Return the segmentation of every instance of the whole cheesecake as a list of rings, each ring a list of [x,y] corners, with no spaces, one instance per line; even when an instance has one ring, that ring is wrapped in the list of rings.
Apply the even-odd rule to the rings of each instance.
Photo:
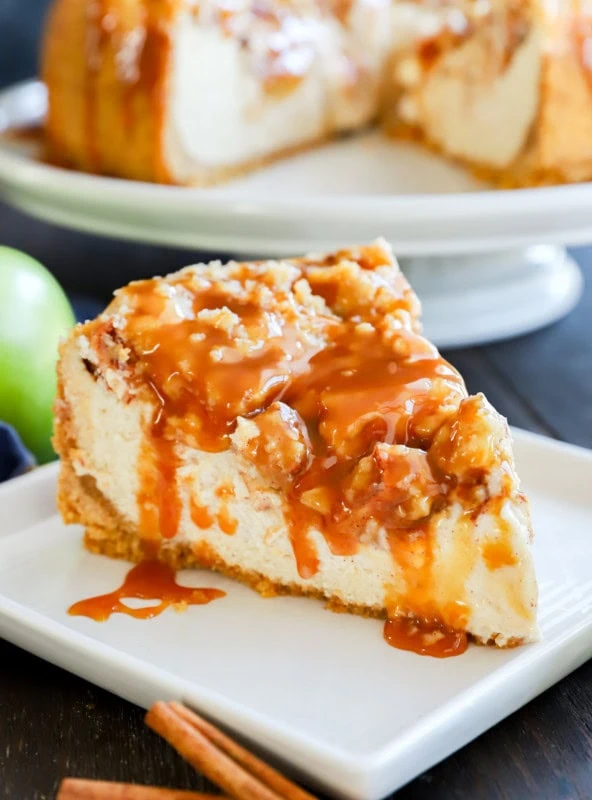
[[[46,129],[51,159],[83,170],[141,180],[204,186],[240,175],[270,161],[379,121],[391,136],[412,136],[501,185],[528,185],[586,180],[592,177],[592,9],[582,0],[257,0],[54,0],[47,22],[42,57],[42,74],[49,90],[49,108]]]
[[[389,618],[392,627],[408,619],[432,645],[452,630],[504,648],[536,639],[537,588],[531,550],[532,535],[528,503],[518,486],[508,426],[482,395],[469,396],[460,375],[420,333],[419,304],[384,241],[373,245],[298,259],[191,266],[169,276],[133,283],[119,291],[103,315],[74,329],[61,349],[55,440],[61,459],[59,506],[65,520],[85,526],[85,543],[91,551],[138,561],[150,554],[178,568],[205,567],[226,573],[265,594],[284,592],[323,598],[334,608]]]

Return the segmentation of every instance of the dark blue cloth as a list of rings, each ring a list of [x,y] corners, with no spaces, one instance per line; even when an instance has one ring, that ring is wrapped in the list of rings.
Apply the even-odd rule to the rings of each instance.
[[[105,303],[98,301],[94,298],[83,295],[75,295],[68,296],[70,301],[76,318],[78,322],[84,322],[88,320],[93,319],[101,313],[105,307]]]
[[[4,481],[22,474],[32,468],[36,463],[34,457],[23,444],[18,435],[12,427],[3,422],[0,422],[0,482]]]

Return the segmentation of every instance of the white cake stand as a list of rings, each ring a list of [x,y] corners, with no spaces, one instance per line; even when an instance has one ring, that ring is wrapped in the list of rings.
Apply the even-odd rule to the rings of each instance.
[[[442,348],[450,348],[481,344],[521,335],[545,326],[561,318],[571,311],[580,299],[583,289],[583,280],[580,268],[561,246],[539,245],[522,249],[506,250],[479,255],[439,257],[414,257],[401,259],[403,269],[422,300],[425,333]]]
[[[244,179],[211,190],[161,186],[88,175],[53,167],[40,162],[35,144],[11,136],[13,129],[38,123],[46,111],[46,93],[41,83],[30,80],[0,94],[0,185],[0,193],[7,202],[44,220],[96,234],[222,253],[238,257],[292,255],[371,240],[381,235],[389,240],[423,302],[425,330],[439,346],[454,347],[489,342],[533,331],[566,315],[579,300],[584,282],[577,266],[562,246],[592,242],[592,184],[497,192],[471,178],[465,171],[408,143],[393,143],[376,132],[349,138],[271,166]]]

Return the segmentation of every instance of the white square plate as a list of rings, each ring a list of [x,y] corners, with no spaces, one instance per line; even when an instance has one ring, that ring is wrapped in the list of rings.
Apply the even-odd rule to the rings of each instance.
[[[204,572],[182,572],[180,581],[190,585],[217,586],[228,592],[224,599],[178,614],[170,610],[154,620],[141,621],[118,615],[101,624],[65,613],[71,603],[115,588],[129,567],[83,551],[79,529],[66,528],[55,513],[56,465],[46,467],[0,487],[0,635],[17,644],[140,705],[147,706],[157,699],[181,698],[239,732],[265,750],[291,763],[303,778],[344,798],[377,800],[432,766],[550,686],[592,655],[592,453],[521,432],[514,433],[519,471],[532,502],[536,535],[535,553],[540,586],[541,643],[507,651],[472,647],[461,657],[441,661],[394,650],[383,643],[381,622],[328,612],[316,601],[293,598],[263,599],[249,589],[222,577]]]

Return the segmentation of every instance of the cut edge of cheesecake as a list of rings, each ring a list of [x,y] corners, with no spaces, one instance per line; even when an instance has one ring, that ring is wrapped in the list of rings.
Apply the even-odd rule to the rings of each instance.
[[[59,370],[55,446],[62,459],[57,503],[65,522],[83,524],[89,550],[138,562],[150,551],[176,568],[204,566],[245,582],[263,594],[304,594],[325,599],[332,608],[375,616],[408,616],[428,619],[468,633],[478,642],[510,646],[536,639],[536,581],[530,547],[532,536],[527,500],[519,491],[507,425],[480,394],[469,398],[460,377],[418,332],[419,308],[388,247],[380,241],[371,246],[277,262],[195,266],[161,279],[130,284],[98,319],[77,327],[62,346]],[[234,391],[204,359],[204,352],[233,360],[232,348],[220,356],[223,345],[249,338],[235,325],[261,319],[245,291],[265,307],[275,336],[264,346],[266,378],[287,380],[281,397],[257,397],[254,408],[245,407],[244,385]],[[171,397],[163,440],[155,439],[155,384],[163,374],[172,375],[170,357],[187,378],[192,364],[182,364],[187,332],[196,333],[197,361],[203,368],[198,388],[215,392],[226,384],[228,404],[238,403],[228,418],[209,414],[177,418],[174,412],[195,407],[177,404],[189,384],[181,383]],[[266,387],[239,365],[235,383],[253,380],[254,394]],[[324,412],[320,428],[307,403],[318,396]],[[247,312],[243,322],[230,319],[228,306]],[[390,360],[406,378],[386,379]],[[156,341],[162,348],[159,361],[150,361],[148,353]],[[214,329],[216,339],[199,352],[206,330]],[[356,350],[358,336],[368,337],[368,353]],[[218,431],[216,439],[209,430],[194,434],[204,420]],[[292,358],[302,347],[310,349],[299,365]],[[400,396],[404,404],[388,406],[391,380],[393,397]],[[345,369],[335,371],[332,363],[345,357]],[[332,470],[337,460],[336,478],[328,479],[323,469]]]
[[[592,28],[590,13],[573,7],[553,11],[540,0],[529,0],[523,4],[507,1],[481,16],[476,5],[470,23],[456,29],[444,26],[433,34],[418,37],[396,53],[392,65],[392,81],[383,119],[384,131],[394,138],[411,140],[468,169],[478,179],[502,189],[526,188],[580,182],[592,177],[592,76],[580,51]],[[494,144],[485,158],[484,145]]]

